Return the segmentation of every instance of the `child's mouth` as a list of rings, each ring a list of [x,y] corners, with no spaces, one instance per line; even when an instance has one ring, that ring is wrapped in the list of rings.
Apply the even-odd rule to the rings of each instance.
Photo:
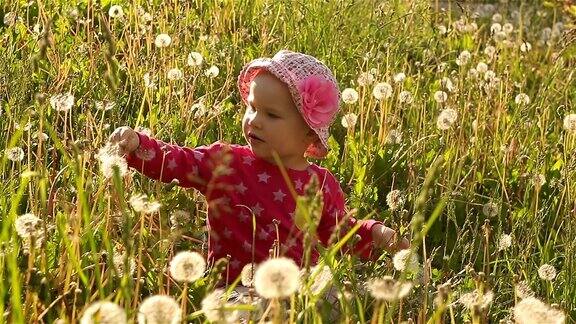
[[[249,133],[248,136],[251,140],[257,140],[255,141],[265,142],[262,139],[252,133]]]

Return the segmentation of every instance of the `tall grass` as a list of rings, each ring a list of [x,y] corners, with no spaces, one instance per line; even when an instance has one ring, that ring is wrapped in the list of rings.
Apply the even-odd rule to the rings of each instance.
[[[199,307],[202,297],[214,287],[216,266],[207,277],[187,286],[173,282],[165,269],[173,253],[185,249],[202,250],[206,214],[203,198],[196,192],[154,182],[139,175],[107,179],[100,173],[95,155],[116,126],[146,127],[159,139],[189,146],[222,141],[242,142],[240,120],[243,110],[234,82],[244,63],[286,48],[315,55],[333,69],[342,89],[351,87],[359,92],[358,102],[342,105],[342,114],[353,113],[359,117],[355,125],[348,129],[337,123],[332,127],[331,152],[320,164],[336,173],[358,218],[374,217],[410,236],[424,267],[412,292],[402,303],[386,307],[386,320],[493,322],[511,318],[511,308],[520,300],[513,287],[524,280],[539,298],[564,310],[572,321],[576,316],[575,258],[576,214],[576,135],[562,128],[563,117],[576,111],[575,61],[569,21],[559,6],[534,3],[496,5],[496,11],[515,28],[504,41],[496,42],[491,34],[492,13],[475,17],[472,11],[454,4],[442,11],[437,2],[381,1],[332,1],[282,2],[226,1],[166,1],[81,2],[69,1],[6,2],[0,5],[0,16],[14,12],[18,18],[0,25],[0,138],[5,148],[22,147],[24,160],[14,161],[2,154],[0,209],[1,218],[0,287],[2,322],[53,322],[58,318],[76,322],[87,304],[104,298],[121,304],[134,319],[141,300],[151,294],[165,293],[180,298],[193,322],[203,320]],[[354,299],[340,299],[341,311],[348,322],[377,320],[377,303],[365,293],[364,284],[371,277],[400,274],[391,266],[390,256],[383,254],[378,261],[362,263],[347,255],[330,260],[338,291],[353,293]],[[26,253],[14,227],[16,217],[31,212],[44,221],[45,242]],[[475,289],[494,292],[494,301],[479,315],[456,302],[461,295]],[[328,303],[317,312],[307,296],[298,295],[295,309],[298,319],[313,323],[329,317]],[[149,215],[134,212],[125,201],[134,193],[142,192],[163,203],[159,212]],[[171,231],[168,219],[175,208],[193,212],[193,222],[180,231]],[[484,61],[500,80],[491,88],[486,88],[483,75],[473,78],[468,71]],[[56,111],[49,102],[53,95],[70,92],[75,102],[69,111]],[[436,127],[438,114],[447,107],[457,110],[457,121],[446,131]],[[372,94],[374,82],[388,82],[393,86],[392,98],[377,101]],[[407,201],[399,210],[390,210],[385,197],[392,189],[400,189]],[[135,259],[136,270],[119,275],[113,265],[113,256],[124,250],[126,267]],[[539,278],[537,269],[547,262],[559,271],[552,283]],[[187,66],[187,55],[193,50],[201,53],[205,60],[201,67]],[[153,43],[161,32],[170,35],[173,43],[163,49]],[[449,281],[444,303],[434,304],[438,286]],[[125,18],[110,18],[107,12],[112,4],[121,4]],[[565,27],[548,39],[542,39],[543,28],[554,28],[562,20]],[[167,70],[177,67],[183,71],[183,80],[168,80]],[[502,234],[512,235],[511,247],[499,250],[498,241]],[[470,63],[460,66],[455,61],[464,49],[471,53]],[[357,77],[368,71],[375,81],[361,86]],[[398,96],[403,89],[413,95],[412,103],[402,103]],[[116,104],[111,110],[96,109],[97,100]],[[433,100],[437,90],[448,92],[446,103]],[[482,212],[487,203],[493,203],[497,210],[491,217]],[[386,140],[394,130],[403,133],[398,143]],[[220,68],[217,77],[205,76],[211,64]],[[517,104],[515,97],[524,92],[531,102]],[[152,21],[146,24],[138,7],[152,15]],[[492,59],[484,51],[491,44],[498,51]],[[156,86],[145,87],[144,74],[148,73]],[[449,77],[455,88],[450,92],[441,80]],[[400,71],[407,76],[403,83],[392,80]],[[519,46],[526,40],[533,48],[524,53]]]

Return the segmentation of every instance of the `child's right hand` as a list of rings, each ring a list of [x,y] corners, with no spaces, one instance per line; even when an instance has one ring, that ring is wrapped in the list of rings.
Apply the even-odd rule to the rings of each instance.
[[[113,145],[118,145],[119,150],[121,155],[128,154],[134,151],[138,148],[140,143],[138,134],[131,128],[127,126],[123,126],[115,129],[113,133],[109,137],[108,142]]]

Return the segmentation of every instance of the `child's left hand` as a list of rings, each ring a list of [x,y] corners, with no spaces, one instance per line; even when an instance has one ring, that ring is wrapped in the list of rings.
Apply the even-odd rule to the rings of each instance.
[[[409,248],[411,243],[405,238],[398,238],[396,232],[390,228],[380,224],[375,224],[372,228],[372,236],[374,243],[375,247],[382,248],[391,253],[394,253],[400,250]]]

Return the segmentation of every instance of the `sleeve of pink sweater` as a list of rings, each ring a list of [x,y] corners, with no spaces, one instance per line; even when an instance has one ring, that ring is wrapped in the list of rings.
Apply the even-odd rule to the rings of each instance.
[[[207,146],[202,146],[194,148],[188,148],[165,143],[159,140],[154,139],[142,133],[138,133],[140,144],[137,150],[126,157],[129,166],[135,169],[150,178],[167,183],[177,180],[179,185],[183,187],[194,187],[204,194],[215,172],[225,169],[225,165],[226,159],[224,155],[223,144],[217,143]]]
[[[359,227],[356,233],[360,236],[360,240],[352,247],[352,252],[364,259],[369,259],[374,257],[378,257],[378,253],[373,253],[372,226],[383,223],[372,219],[366,220],[358,220],[352,217],[347,218],[346,223],[342,224],[346,215],[346,211],[343,191],[335,178],[330,174],[327,175],[333,179],[325,181],[324,185],[329,190],[324,189],[324,207],[322,216],[317,231],[320,241],[327,246],[335,228],[340,227],[339,238],[343,238],[347,233],[351,229],[359,223]]]

